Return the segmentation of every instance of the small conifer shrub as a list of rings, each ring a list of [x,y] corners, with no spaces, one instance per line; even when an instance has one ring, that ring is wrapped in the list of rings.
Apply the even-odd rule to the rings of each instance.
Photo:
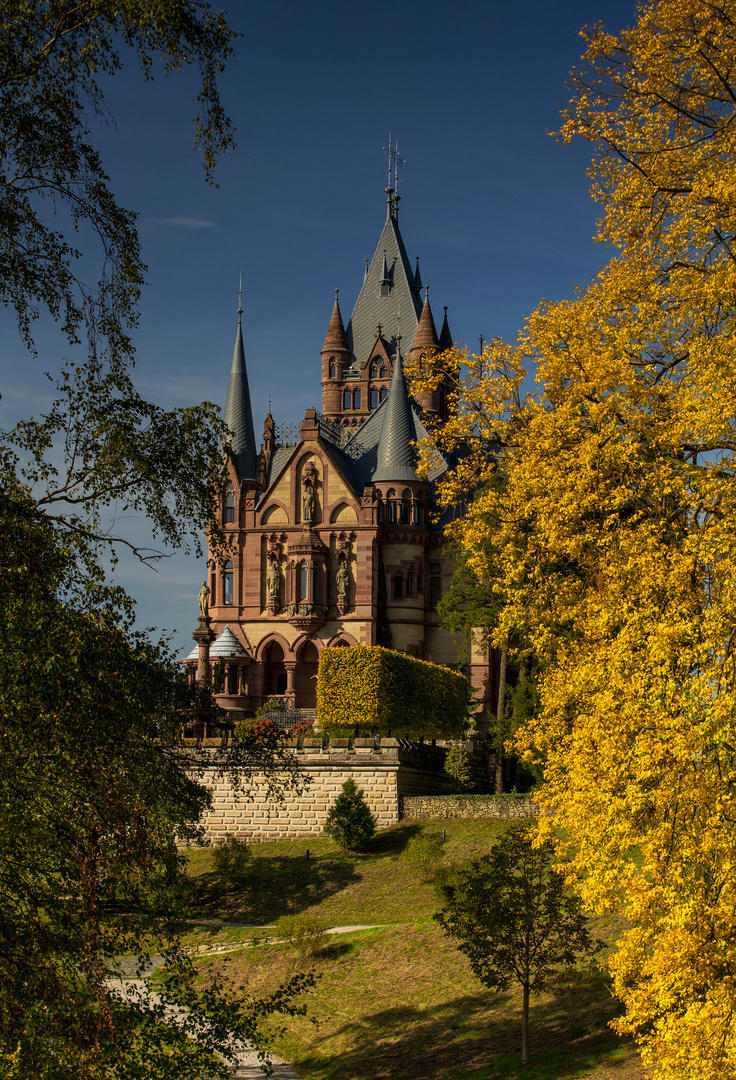
[[[375,820],[363,797],[363,791],[357,788],[354,780],[350,778],[343,785],[341,792],[328,813],[324,828],[325,833],[346,851],[363,851],[376,831]]]

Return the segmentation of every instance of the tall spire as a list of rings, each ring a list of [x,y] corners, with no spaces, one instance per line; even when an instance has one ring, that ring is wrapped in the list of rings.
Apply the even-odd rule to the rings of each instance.
[[[439,346],[442,351],[444,351],[453,347],[453,339],[449,328],[447,316],[447,305],[444,308],[444,319],[439,338]]]
[[[238,325],[224,414],[224,420],[231,433],[232,456],[239,479],[244,480],[258,481],[258,465],[251,405],[242,333],[242,283],[238,300]]]
[[[414,285],[418,292],[423,288],[419,264],[419,257],[416,257],[416,267],[414,275]]]
[[[385,416],[377,449],[376,467],[372,476],[373,481],[391,482],[418,481],[415,469],[415,453],[411,444],[415,436],[415,431],[406,381],[403,371],[399,334],[397,351],[388,398],[384,407]]]

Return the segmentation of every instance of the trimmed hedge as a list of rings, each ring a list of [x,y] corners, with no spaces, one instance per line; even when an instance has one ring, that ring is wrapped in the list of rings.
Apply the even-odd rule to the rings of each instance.
[[[357,726],[364,732],[376,725],[382,733],[410,739],[424,738],[456,738],[461,736],[468,722],[470,687],[465,676],[447,668],[411,657],[403,653],[377,646],[323,649],[320,656],[317,684],[317,715],[320,728],[328,734],[344,728]]]

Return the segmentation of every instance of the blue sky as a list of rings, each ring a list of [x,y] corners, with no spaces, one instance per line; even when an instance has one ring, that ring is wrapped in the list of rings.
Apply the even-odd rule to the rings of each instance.
[[[247,5],[236,0],[227,11],[232,26],[242,34],[222,83],[224,102],[236,125],[238,146],[216,167],[217,188],[207,186],[192,144],[191,122],[198,83],[192,71],[146,83],[130,64],[109,82],[108,99],[117,126],[101,127],[96,140],[119,202],[137,211],[148,274],[137,340],[136,382],[141,393],[170,408],[207,399],[224,404],[235,333],[238,279],[242,271],[245,341],[257,437],[271,396],[276,423],[298,423],[307,407],[320,406],[320,352],[336,286],[346,321],[360,287],[365,259],[372,256],[385,218],[386,146],[390,130],[406,163],[402,171],[400,224],[409,256],[418,256],[436,318],[447,303],[453,337],[474,347],[479,335],[512,338],[541,298],[561,299],[595,275],[610,253],[593,242],[597,209],[588,194],[588,145],[561,146],[550,136],[569,97],[568,74],[583,52],[579,28],[600,21],[613,33],[634,22],[636,6],[629,0],[577,0],[567,3],[522,0],[514,4],[397,0],[393,5],[340,3],[330,0],[271,0]],[[188,650],[196,623],[196,595],[204,572],[195,559],[175,555],[154,572],[124,558],[117,573],[138,603],[138,623],[174,634],[175,647]],[[30,359],[18,339],[13,314],[0,312],[1,426],[41,411],[49,393],[42,372],[57,368],[64,349],[48,325],[39,326],[40,359]],[[129,522],[137,537],[145,537],[145,523]]]

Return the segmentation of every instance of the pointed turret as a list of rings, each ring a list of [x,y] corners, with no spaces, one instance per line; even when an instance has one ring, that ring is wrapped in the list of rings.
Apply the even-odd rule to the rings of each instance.
[[[258,483],[259,473],[249,388],[245,359],[242,331],[242,308],[239,303],[238,314],[238,326],[224,414],[224,420],[231,432],[232,457],[239,479]]]
[[[447,316],[447,305],[444,308],[444,319],[439,338],[439,348],[443,351],[453,347],[453,339],[449,328]]]
[[[322,352],[330,351],[349,352],[346,334],[339,306],[338,296],[339,290],[336,289],[334,304]]]
[[[377,448],[376,467],[372,476],[373,482],[401,482],[418,480],[415,470],[415,453],[411,444],[415,436],[415,429],[411,413],[411,408],[399,344],[396,357],[388,398],[384,407],[385,415]]]
[[[439,347],[439,343],[428,298],[428,290],[427,290],[414,341],[411,351],[412,355],[418,354],[435,353]]]
[[[416,257],[416,267],[414,275],[414,286],[418,293],[423,288],[422,282],[420,269],[419,264],[419,257]]]
[[[341,393],[340,386],[350,359],[350,351],[338,301],[339,290],[336,289],[334,304],[321,354],[322,358],[322,389],[323,393],[322,408],[323,414],[330,419],[335,419],[340,415]]]

